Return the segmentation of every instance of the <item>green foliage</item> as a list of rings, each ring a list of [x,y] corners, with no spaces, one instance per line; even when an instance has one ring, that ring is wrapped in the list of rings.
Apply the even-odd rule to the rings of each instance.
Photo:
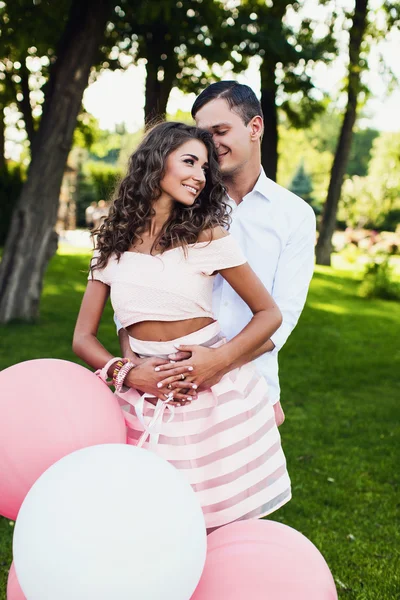
[[[363,280],[360,286],[359,291],[360,296],[366,298],[379,298],[387,300],[400,300],[400,286],[399,282],[395,280],[392,268],[390,264],[391,253],[380,252],[375,255],[366,266]]]
[[[338,221],[354,228],[378,228],[377,221],[379,221],[379,200],[373,193],[369,186],[369,182],[367,177],[354,176],[353,178],[349,178],[344,181],[338,212]]]
[[[304,161],[302,160],[294,177],[289,187],[290,191],[296,194],[308,203],[312,207],[316,214],[320,214],[320,207],[316,205],[313,196],[313,187],[312,180],[310,176],[305,170],[304,165]]]
[[[352,226],[365,227],[395,231],[400,221],[400,133],[390,133],[384,132],[374,139],[371,152],[371,159],[368,166],[368,173],[366,177],[355,176],[344,182],[338,216],[340,220]]]
[[[77,216],[77,225],[80,227],[86,227],[85,212],[86,208],[93,202],[98,202],[102,200],[110,201],[119,179],[124,175],[123,171],[120,167],[105,162],[97,161],[88,161],[80,169],[78,173],[76,196]]]
[[[355,175],[362,177],[366,176],[368,172],[368,168],[371,157],[371,153],[374,140],[379,136],[379,132],[373,129],[356,129],[353,135],[351,149],[346,171],[347,175],[351,177]]]
[[[390,210],[384,215],[383,220],[381,226],[382,230],[387,231],[396,231],[399,226],[400,222],[400,207],[394,208]]]
[[[103,162],[87,162],[84,167],[84,173],[90,180],[93,186],[95,195],[98,200],[108,200],[112,195],[118,180],[123,175],[122,170],[115,165],[111,165]]]
[[[299,165],[303,161],[304,168],[312,180],[314,205],[317,210],[321,208],[325,199],[328,182],[329,172],[332,161],[332,154],[327,150],[322,150],[317,144],[319,133],[323,128],[319,124],[319,119],[310,129],[302,130],[290,128],[285,121],[279,128],[279,144],[278,149],[279,153],[278,174],[277,181],[282,185],[289,188]]]
[[[276,2],[261,2],[257,0],[247,0],[240,3],[233,13],[235,23],[234,28],[236,35],[234,50],[241,55],[259,56],[263,59],[260,69],[262,94],[279,98],[278,106],[293,126],[298,128],[308,126],[316,116],[325,110],[326,104],[322,92],[315,89],[309,67],[319,62],[329,62],[335,58],[336,44],[333,33],[335,14],[326,9],[326,19],[324,23],[310,18],[303,18],[301,14],[302,3],[291,0],[280,0]],[[322,38],[316,34],[317,24],[319,28],[325,26],[325,34]],[[296,14],[296,18],[287,18]]]
[[[310,143],[317,149],[322,152],[330,152],[333,158],[336,149],[341,123],[341,116],[339,112],[331,107],[327,107],[327,111],[318,116],[311,125],[305,129],[306,135]],[[353,134],[349,159],[346,170],[346,174],[351,177],[355,175],[363,177],[367,175],[369,162],[371,161],[373,142],[379,136],[379,132],[373,129],[361,129],[356,127]]]
[[[99,143],[100,139],[106,135],[108,140],[110,133],[100,129],[97,119],[91,114],[86,112],[82,106],[81,112],[78,117],[76,127],[74,132],[73,147],[77,147],[90,150]]]
[[[40,117],[51,63],[54,59],[62,30],[66,22],[71,0],[61,0],[56,3],[42,2],[32,2],[32,0],[5,0],[0,3],[0,74],[0,106],[7,106],[14,102],[22,113],[28,135],[31,139],[34,135],[38,118]]]
[[[314,208],[317,212],[321,212],[326,196],[329,181],[329,177],[340,127],[340,114],[331,109],[316,117],[309,127],[302,129],[292,129],[287,119],[281,119],[282,123],[279,127],[279,149],[278,182],[291,189],[293,179],[296,175],[296,171],[302,162],[305,171],[310,178],[313,189]],[[365,198],[363,180],[357,173],[363,174],[368,167],[371,158],[377,151],[372,149],[377,133],[374,129],[356,130],[353,139],[351,154],[347,170],[357,175],[345,181],[339,220],[353,226],[374,222],[370,217],[376,210],[375,203],[371,204],[371,197]],[[362,202],[363,206],[362,213],[358,214],[358,206]],[[360,186],[363,190],[363,200],[360,200]],[[380,145],[378,152],[382,152]]]
[[[172,2],[168,0],[160,0],[150,3],[146,0],[141,0],[133,4],[127,0],[122,0],[115,10],[115,14],[108,32],[109,42],[102,47],[108,63],[113,69],[145,57],[148,63],[148,71],[160,84],[177,85],[185,92],[197,92],[211,82],[220,79],[222,73],[219,65],[229,60],[232,69],[241,71],[247,65],[247,59],[234,60],[231,55],[233,43],[230,36],[228,23],[231,13],[220,0],[188,0],[184,2]]]
[[[369,167],[368,174],[371,178],[374,191],[376,192],[384,203],[388,210],[395,208],[400,208],[400,132],[384,132],[374,140],[372,151],[372,157]]]
[[[125,174],[127,167],[129,158],[139,144],[143,137],[143,129],[132,134],[128,134],[124,135],[121,139],[121,143],[119,155],[117,163],[118,168],[121,169],[122,173]]]
[[[4,245],[8,232],[11,221],[13,211],[21,191],[23,183],[23,173],[21,167],[18,165],[8,165],[8,168],[0,171],[0,246]]]

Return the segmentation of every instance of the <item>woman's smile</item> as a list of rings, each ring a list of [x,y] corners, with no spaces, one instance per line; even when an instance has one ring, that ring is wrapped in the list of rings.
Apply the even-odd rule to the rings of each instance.
[[[199,192],[200,190],[194,187],[187,184],[182,184],[186,189],[194,195],[196,196]]]

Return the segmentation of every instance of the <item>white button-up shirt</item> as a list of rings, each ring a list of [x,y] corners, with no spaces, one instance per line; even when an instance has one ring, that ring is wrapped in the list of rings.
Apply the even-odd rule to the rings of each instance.
[[[253,190],[245,196],[239,206],[230,198],[229,203],[232,207],[230,232],[239,243],[251,267],[271,294],[282,313],[283,323],[271,339],[275,346],[274,350],[264,354],[254,361],[258,370],[265,378],[269,386],[271,400],[274,405],[280,398],[280,389],[278,373],[278,353],[296,325],[305,303],[314,267],[314,250],[316,235],[316,224],[314,212],[308,204],[296,195],[267,178],[263,170]],[[219,274],[215,281],[213,299],[213,310],[226,337],[230,339],[239,333],[248,323],[252,317],[251,309]]]

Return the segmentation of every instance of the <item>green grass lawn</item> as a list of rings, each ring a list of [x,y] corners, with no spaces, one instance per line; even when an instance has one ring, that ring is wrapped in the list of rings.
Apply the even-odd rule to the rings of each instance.
[[[307,305],[299,324],[281,354],[282,402],[288,418],[281,430],[293,486],[293,500],[272,517],[299,530],[312,540],[323,553],[333,573],[341,600],[394,600],[400,598],[400,562],[398,498],[400,454],[399,433],[399,357],[400,306],[393,302],[363,300],[357,296],[358,283],[352,271],[317,267]],[[3,352],[0,361],[0,369],[24,360],[41,357],[54,357],[75,360],[71,350],[71,341],[74,324],[85,285],[88,254],[68,253],[63,252],[52,260],[46,278],[39,324],[30,326],[17,324],[0,328]],[[0,600],[5,599],[6,581],[11,558],[13,524],[0,517]],[[111,312],[108,306],[99,335],[103,342],[112,352],[119,352]]]

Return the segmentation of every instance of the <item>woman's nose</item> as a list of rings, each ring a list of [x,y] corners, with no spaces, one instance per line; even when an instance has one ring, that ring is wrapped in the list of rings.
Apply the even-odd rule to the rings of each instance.
[[[200,169],[195,175],[194,173],[194,178],[197,180],[195,181],[204,182],[206,178],[205,179],[205,174],[203,170],[204,169]]]

